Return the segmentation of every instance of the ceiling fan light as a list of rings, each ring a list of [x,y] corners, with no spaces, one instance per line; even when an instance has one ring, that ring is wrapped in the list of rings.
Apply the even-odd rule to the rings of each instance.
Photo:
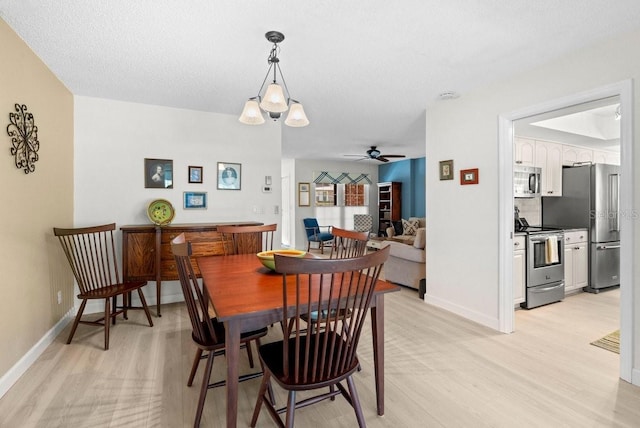
[[[242,123],[250,125],[259,125],[264,123],[265,121],[257,101],[255,99],[251,99],[246,102],[239,120]]]
[[[288,108],[285,96],[284,95],[282,87],[276,83],[271,83],[268,87],[266,92],[259,106],[264,110],[268,112],[282,112],[287,111]]]
[[[285,121],[285,125],[292,127],[303,127],[309,125],[309,121],[304,111],[303,105],[297,102],[292,102],[289,112]]]

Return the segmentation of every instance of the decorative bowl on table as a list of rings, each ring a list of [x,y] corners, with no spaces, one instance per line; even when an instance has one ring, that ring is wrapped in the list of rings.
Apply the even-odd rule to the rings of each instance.
[[[275,270],[275,265],[274,254],[278,254],[293,257],[302,257],[306,255],[306,251],[297,250],[293,249],[281,249],[277,250],[262,251],[256,255],[260,260],[264,266],[272,270]]]

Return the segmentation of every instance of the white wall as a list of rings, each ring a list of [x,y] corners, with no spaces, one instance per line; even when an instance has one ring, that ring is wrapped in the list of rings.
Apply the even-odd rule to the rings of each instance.
[[[623,37],[590,47],[510,79],[461,96],[457,99],[438,103],[426,111],[426,134],[427,170],[432,172],[427,177],[427,216],[434,227],[430,228],[427,241],[427,290],[426,301],[441,306],[493,328],[498,329],[498,277],[499,271],[498,248],[498,115],[624,80],[640,78],[640,56],[637,51],[640,41],[640,30]],[[456,180],[451,181],[438,181],[438,160],[453,159]],[[459,169],[480,168],[478,185],[460,186],[457,177]],[[636,130],[640,124],[638,113],[640,105],[638,96],[633,96],[634,111],[629,111]],[[634,340],[634,367],[640,367],[640,338],[637,331]],[[640,282],[640,267],[636,263],[633,276],[635,287],[632,294],[637,295]],[[634,202],[640,195],[640,176],[634,175]],[[640,238],[637,227],[633,240],[633,249],[637,254]],[[633,164],[638,165],[638,150],[634,155]],[[640,303],[636,298],[634,312],[638,312]]]
[[[270,121],[261,126],[249,126],[239,123],[235,116],[76,96],[75,101],[75,226],[116,222],[118,226],[130,224],[150,224],[145,212],[148,203],[157,198],[167,199],[175,206],[176,214],[173,223],[241,221],[255,221],[280,224],[281,124]],[[173,189],[148,189],[144,187],[144,158],[173,159],[174,179]],[[216,189],[216,162],[241,163],[241,191]],[[184,191],[203,191],[208,193],[208,210],[184,210],[182,197]],[[188,165],[203,166],[203,184],[188,184]],[[178,284],[163,283],[163,302],[180,299]],[[266,175],[272,176],[272,193],[262,193],[262,187]],[[146,286],[145,294],[150,302],[155,302],[155,288]]]
[[[374,228],[377,223],[377,192],[378,170],[377,165],[367,161],[354,162],[350,161],[304,160],[295,160],[295,166],[289,169],[290,173],[295,175],[295,187],[297,190],[297,183],[302,182],[312,183],[313,179],[313,172],[325,171],[338,172],[366,173],[370,175],[371,184],[369,198],[369,208],[370,212],[374,217]],[[318,208],[314,205],[312,196],[311,206],[307,207],[301,207],[297,206],[297,196],[295,202],[296,206],[293,224],[295,231],[295,248],[306,249],[307,245],[306,234],[302,223],[302,219],[308,217],[316,217],[316,211]],[[351,227],[353,223],[351,217],[351,223],[332,223],[331,225],[342,227]],[[320,209],[331,209],[333,208],[320,207]]]

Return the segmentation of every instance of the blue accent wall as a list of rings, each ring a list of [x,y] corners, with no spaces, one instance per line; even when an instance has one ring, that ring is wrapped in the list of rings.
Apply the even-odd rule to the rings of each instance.
[[[425,181],[426,167],[426,158],[419,158],[381,164],[378,168],[378,176],[379,182],[402,182],[402,218],[417,217],[425,217],[426,209]]]

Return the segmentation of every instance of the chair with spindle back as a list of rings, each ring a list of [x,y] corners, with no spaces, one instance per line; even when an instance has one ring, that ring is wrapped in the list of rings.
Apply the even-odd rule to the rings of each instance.
[[[217,231],[221,234],[224,244],[225,254],[239,254],[256,253],[262,251],[272,250],[275,231],[277,230],[277,224],[272,224],[268,225],[243,226],[231,225],[222,225],[217,227]]]
[[[192,339],[197,347],[196,353],[187,385],[192,385],[200,360],[205,352],[204,358],[207,358],[195,419],[194,426],[199,426],[208,389],[225,385],[225,381],[221,381],[211,384],[209,383],[215,355],[224,354],[225,344],[225,326],[215,318],[211,318],[208,311],[209,303],[206,292],[202,291],[195,273],[191,259],[192,252],[191,243],[186,240],[183,232],[171,241],[171,247],[185,301],[192,327]],[[255,341],[259,347],[259,339],[267,334],[267,327],[258,330],[242,333],[240,342],[247,345],[251,341]],[[262,373],[258,372],[241,376],[238,380],[242,381],[259,377]]]
[[[357,347],[380,271],[389,254],[388,247],[374,253],[355,258],[339,259],[296,258],[274,255],[276,271],[282,274],[283,286],[283,303],[282,322],[289,326],[283,340],[260,346],[259,353],[264,373],[251,423],[252,428],[256,425],[262,405],[267,406],[268,412],[279,426],[285,426],[278,414],[286,412],[286,427],[294,427],[294,410],[342,394],[354,409],[359,427],[366,426],[352,375],[358,368]],[[288,392],[287,406],[277,410],[269,398],[269,388],[272,379]],[[332,315],[319,320],[321,327],[307,331],[302,325],[302,316],[310,311],[325,312]],[[297,391],[315,390],[327,387],[338,386],[309,398],[296,402]],[[341,384],[343,380],[347,381],[347,389]]]
[[[78,298],[82,300],[66,344],[70,343],[80,323],[97,326],[104,326],[104,350],[109,349],[109,328],[110,322],[115,324],[117,316],[121,314],[127,319],[127,309],[144,309],[150,327],[154,325],[141,288],[146,285],[147,281],[132,281],[122,282],[118,268],[113,234],[116,224],[112,224],[80,228],[53,228],[54,234],[59,240],[70,265],[79,289]],[[104,317],[94,321],[83,321],[82,316],[88,300],[104,299]],[[131,291],[138,291],[141,307],[131,307],[129,300]],[[117,296],[123,296],[123,305],[118,308],[117,303]]]

